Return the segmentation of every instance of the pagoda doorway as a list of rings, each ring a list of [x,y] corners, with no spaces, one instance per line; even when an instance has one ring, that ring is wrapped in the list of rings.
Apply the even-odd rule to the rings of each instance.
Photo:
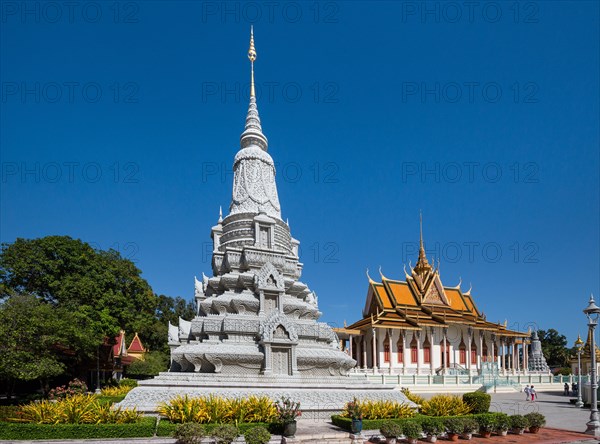
[[[291,349],[287,347],[279,347],[275,348],[272,348],[272,368],[273,374],[280,375],[291,375]]]

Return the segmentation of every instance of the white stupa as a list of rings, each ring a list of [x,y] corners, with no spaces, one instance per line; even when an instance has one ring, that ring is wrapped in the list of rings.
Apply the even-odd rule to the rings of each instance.
[[[179,394],[198,395],[216,394],[231,397],[266,394],[275,399],[284,395],[302,403],[303,416],[325,416],[340,410],[351,398],[388,399],[410,403],[402,393],[389,386],[372,384],[346,376],[357,363],[339,348],[339,340],[329,325],[318,321],[321,315],[315,293],[299,280],[303,265],[299,261],[298,250],[299,242],[291,236],[289,225],[282,220],[273,160],[267,151],[268,141],[262,131],[254,88],[254,62],[257,58],[252,33],[248,55],[251,62],[251,85],[250,102],[238,152],[235,157],[232,199],[228,214],[224,219],[221,214],[211,233],[213,241],[212,277],[195,280],[195,296],[198,308],[196,317],[190,321],[180,320],[179,326],[170,325],[171,369],[151,380],[140,382],[140,386],[129,393],[121,405],[127,407],[137,406],[141,411],[155,411],[158,403]]]

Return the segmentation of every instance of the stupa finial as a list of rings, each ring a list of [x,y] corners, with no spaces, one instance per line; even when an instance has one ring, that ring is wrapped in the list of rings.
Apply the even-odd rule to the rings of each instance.
[[[250,96],[255,97],[254,74],[254,62],[257,58],[257,54],[255,49],[253,31],[253,27],[251,24],[250,44],[248,52],[248,57],[251,62],[251,75]]]
[[[267,139],[263,133],[257,107],[256,100],[254,73],[254,63],[257,57],[257,53],[255,47],[253,31],[253,27],[251,25],[250,44],[247,56],[251,63],[250,101],[246,118],[245,129],[241,136],[240,143],[242,149],[251,146],[257,146],[267,152],[268,143]]]

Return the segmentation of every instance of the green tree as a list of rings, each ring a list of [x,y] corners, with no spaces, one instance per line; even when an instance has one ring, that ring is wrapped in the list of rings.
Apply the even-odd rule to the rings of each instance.
[[[160,351],[168,355],[170,350],[167,343],[168,333],[168,322],[178,326],[178,318],[181,317],[187,320],[192,319],[195,315],[195,304],[180,297],[173,298],[165,295],[160,295],[156,297],[156,306],[153,319],[141,325],[137,331],[145,346],[150,350]]]
[[[129,334],[137,332],[147,349],[168,354],[167,335],[168,321],[177,325],[179,316],[189,320],[195,315],[194,304],[179,297],[173,298],[164,295],[156,296],[137,267],[114,250],[96,250],[83,241],[66,236],[49,236],[38,239],[17,239],[12,243],[3,244],[0,253],[0,300],[10,300],[14,294],[28,294],[35,298],[37,306],[40,310],[54,309],[70,322],[62,324],[62,331],[68,338],[59,338],[60,347],[51,348],[49,353],[72,372],[72,376],[83,376],[86,368],[95,367],[97,346],[107,338],[113,338],[121,328]],[[14,355],[14,368],[18,366],[18,355]],[[24,355],[21,363],[27,359]],[[53,367],[56,373],[59,368]]]
[[[550,329],[548,330],[539,330],[538,335],[541,343],[544,356],[549,366],[554,367],[567,367],[570,354],[570,352],[567,346],[567,338],[554,329]]]
[[[9,397],[16,381],[28,381],[39,380],[43,389],[47,390],[48,380],[65,372],[69,363],[69,353],[64,353],[77,347],[82,355],[91,354],[96,347],[98,338],[97,333],[89,326],[82,322],[78,315],[62,308],[54,308],[32,295],[14,294],[5,298],[0,305],[0,356],[0,379],[7,381]]]
[[[18,238],[13,244],[3,244],[0,256],[0,290],[4,295],[10,291],[33,294],[43,301],[53,305],[77,312],[108,336],[115,336],[120,328],[130,331],[139,331],[145,323],[153,322],[156,298],[147,282],[141,276],[141,271],[130,261],[121,257],[119,252],[111,249],[107,251],[95,250],[87,243],[65,236],[49,236],[31,240]]]
[[[145,354],[144,360],[134,360],[127,368],[126,372],[128,376],[148,377],[157,375],[162,371],[166,371],[168,368],[168,364],[169,360],[168,356],[161,352],[157,351],[153,351]]]

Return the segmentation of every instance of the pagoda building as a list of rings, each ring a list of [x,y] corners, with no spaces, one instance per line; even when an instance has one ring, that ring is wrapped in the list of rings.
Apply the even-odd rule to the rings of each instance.
[[[368,292],[361,320],[336,331],[340,338],[349,343],[345,350],[357,361],[357,371],[380,373],[427,375],[444,374],[479,374],[485,365],[504,374],[528,373],[528,364],[530,333],[509,330],[506,324],[489,322],[477,306],[470,290],[463,292],[459,286],[449,287],[442,284],[439,268],[429,263],[425,251],[421,225],[420,245],[418,259],[410,274],[404,270],[405,280],[390,279],[381,274],[381,282],[377,282],[368,275]]]
[[[591,344],[592,334],[589,330],[585,345],[579,335],[576,344],[582,344],[580,361],[581,365],[581,375],[590,375],[592,367],[591,362]],[[572,374],[577,375],[579,374],[577,353],[570,357],[569,362],[572,372]],[[596,373],[600,375],[600,349],[596,344],[595,349]]]
[[[136,332],[128,347],[126,345],[125,330],[120,330],[119,335],[114,338],[115,342],[112,348],[113,374],[113,379],[120,380],[123,376],[124,367],[129,365],[136,360],[143,360],[147,351]]]

